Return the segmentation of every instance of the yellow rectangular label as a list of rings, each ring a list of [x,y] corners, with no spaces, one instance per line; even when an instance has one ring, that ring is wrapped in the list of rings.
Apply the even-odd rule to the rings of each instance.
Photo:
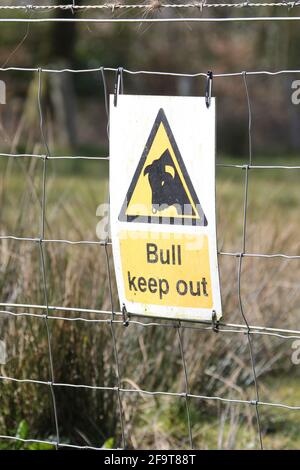
[[[208,235],[194,235],[163,232],[129,231],[123,230],[119,232],[120,248],[125,295],[128,301],[146,304],[191,308],[212,308],[213,302],[210,269],[208,239]]]

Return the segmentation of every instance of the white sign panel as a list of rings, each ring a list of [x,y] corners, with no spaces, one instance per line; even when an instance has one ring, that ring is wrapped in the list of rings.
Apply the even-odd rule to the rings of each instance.
[[[119,95],[116,107],[111,96],[110,103],[110,218],[114,261],[120,305],[132,314],[187,320],[210,320],[222,317],[217,258],[215,208],[215,101],[212,97],[210,108],[205,107],[205,98]]]

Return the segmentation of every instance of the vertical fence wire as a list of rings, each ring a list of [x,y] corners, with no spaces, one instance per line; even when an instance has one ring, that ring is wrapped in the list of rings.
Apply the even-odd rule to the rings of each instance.
[[[46,313],[44,316],[47,338],[50,375],[50,381],[49,383],[51,394],[55,424],[56,438],[56,449],[58,449],[60,441],[59,432],[58,417],[55,392],[53,384],[55,383],[52,348],[51,343],[51,334],[48,321],[49,312],[48,294],[45,259],[45,255],[43,245],[43,241],[45,237],[46,204],[46,188],[47,166],[47,160],[50,154],[45,134],[41,92],[42,94],[42,72],[39,68],[38,75],[38,103],[39,119],[40,131],[46,154],[43,160],[42,192],[41,209],[41,223],[39,243],[40,257],[44,295],[44,300],[46,307]]]
[[[108,141],[109,139],[109,100],[107,84],[104,67],[101,67],[100,70],[102,80],[104,96],[105,111],[107,120],[107,126],[106,126]]]
[[[105,244],[105,250],[107,269],[109,289],[110,294],[111,306],[111,314],[110,327],[114,353],[115,361],[115,366],[117,385],[116,389],[117,393],[118,402],[119,410],[121,431],[122,441],[122,447],[125,448],[126,446],[125,430],[124,421],[124,416],[122,403],[120,391],[121,388],[120,369],[119,357],[118,352],[116,336],[114,325],[115,315],[112,292],[111,276],[110,269],[110,264],[109,257],[107,249],[107,244]]]
[[[255,392],[255,398],[254,402],[255,408],[260,448],[263,449],[263,444],[261,426],[259,408],[258,410],[259,396],[259,392],[255,364],[255,360],[253,351],[253,347],[250,328],[249,327],[249,323],[245,314],[242,299],[241,288],[242,266],[243,258],[246,251],[247,222],[248,200],[249,178],[249,169],[252,164],[252,118],[251,105],[247,80],[246,72],[243,72],[243,78],[246,94],[248,113],[248,163],[245,167],[244,194],[243,219],[242,240],[242,250],[239,257],[238,266],[238,296],[240,311],[243,319],[247,328],[247,338],[251,363]]]
[[[177,325],[177,332],[179,344],[182,363],[182,367],[184,375],[185,391],[183,395],[185,400],[186,411],[187,423],[189,442],[190,448],[193,449],[193,439],[191,422],[189,402],[189,392],[190,394],[189,388],[188,375],[185,355],[182,335],[180,329],[181,331],[181,322],[179,321]]]
[[[124,420],[124,415],[121,396],[120,390],[121,388],[120,370],[120,366],[117,342],[114,322],[115,318],[115,311],[113,298],[111,274],[110,259],[108,251],[109,232],[110,222],[110,216],[108,219],[108,231],[104,245],[106,262],[107,273],[111,311],[110,328],[113,345],[114,356],[115,360],[115,366],[117,386],[116,390],[117,394],[118,403],[120,420],[121,431],[122,447],[125,448],[126,446],[126,440]],[[109,139],[109,113],[108,92],[104,68],[101,68],[101,72],[103,85],[104,98],[105,102],[105,108],[107,120],[107,129],[108,141]],[[109,208],[110,199],[109,190],[108,188],[107,201],[107,205]]]

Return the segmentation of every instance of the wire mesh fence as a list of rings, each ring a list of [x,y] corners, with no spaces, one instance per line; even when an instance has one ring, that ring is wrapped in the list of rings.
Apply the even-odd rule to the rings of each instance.
[[[130,420],[124,414],[124,402],[128,397],[167,397],[184,402],[186,428],[185,435],[190,448],[194,448],[193,435],[193,417],[190,410],[191,404],[195,401],[247,406],[255,412],[258,448],[264,449],[264,432],[262,428],[260,412],[266,407],[300,412],[300,405],[291,405],[287,403],[261,400],[254,344],[256,337],[273,337],[289,341],[293,339],[300,339],[300,329],[287,328],[283,321],[281,328],[251,324],[245,309],[242,289],[243,267],[245,260],[254,258],[277,259],[282,262],[291,262],[300,259],[300,255],[291,253],[280,252],[270,253],[252,252],[247,250],[247,236],[249,181],[251,171],[266,171],[275,170],[293,172],[300,169],[298,165],[254,165],[253,160],[253,151],[252,104],[248,84],[248,77],[286,75],[300,73],[300,70],[281,70],[276,72],[260,71],[247,71],[215,74],[213,78],[217,81],[236,76],[242,80],[247,111],[248,133],[248,157],[242,164],[230,163],[217,163],[217,167],[241,171],[243,175],[243,203],[242,226],[239,251],[219,251],[218,258],[230,257],[237,260],[236,289],[231,295],[236,298],[240,316],[240,323],[230,323],[230,312],[225,312],[224,320],[216,326],[208,324],[160,320],[146,320],[132,316],[125,318],[117,306],[113,284],[113,268],[110,250],[110,239],[100,240],[47,238],[45,229],[47,218],[47,171],[51,160],[55,163],[64,160],[83,160],[87,166],[90,161],[102,161],[108,166],[110,156],[51,155],[44,126],[45,116],[42,100],[43,78],[46,74],[73,73],[78,74],[98,73],[103,80],[103,87],[106,103],[108,90],[106,83],[106,74],[114,74],[118,69],[101,67],[83,70],[9,67],[0,69],[4,73],[10,71],[21,73],[31,72],[37,75],[38,83],[36,101],[39,119],[39,129],[44,149],[43,153],[0,153],[0,159],[37,159],[42,163],[39,229],[35,236],[22,236],[1,231],[0,242],[10,241],[33,244],[38,250],[43,299],[43,303],[19,303],[1,300],[0,311],[3,318],[30,318],[44,325],[49,373],[48,378],[44,380],[1,374],[0,379],[2,383],[30,384],[34,387],[43,386],[49,390],[51,399],[51,408],[54,425],[51,439],[38,438],[23,438],[17,435],[0,435],[1,440],[30,443],[45,443],[60,448],[66,447],[100,449],[102,446],[84,445],[64,441],[60,434],[61,427],[57,395],[68,389],[78,393],[82,390],[105,392],[114,397],[112,404],[116,407],[120,432],[120,438],[117,446],[123,448],[132,445]],[[209,395],[191,392],[190,379],[191,358],[186,356],[186,346],[183,335],[185,331],[193,331],[200,343],[201,332],[205,332],[209,335],[231,335],[238,342],[246,336],[252,377],[251,382],[254,386],[252,396],[248,399],[235,396]],[[54,305],[50,302],[45,247],[64,243],[72,249],[92,246],[103,251],[106,266],[105,281],[107,285],[110,308],[106,309],[90,308],[83,308],[75,304],[67,305]],[[102,383],[72,383],[57,381],[55,373],[55,362],[52,345],[54,339],[51,333],[52,323],[71,322],[88,324],[91,328],[99,326],[101,332],[109,332],[112,354],[109,359],[113,363],[114,375],[113,383],[109,385]],[[122,328],[124,337],[134,328],[150,329],[154,327],[163,331],[171,330],[176,332],[178,355],[183,378],[180,391],[159,389],[155,382],[152,389],[145,389],[126,378],[129,387],[125,386],[121,363],[131,361],[130,353],[124,358],[118,346],[119,335],[116,329]],[[123,69],[124,75],[142,75],[172,77],[206,77],[206,73],[186,74],[151,71],[134,71]]]

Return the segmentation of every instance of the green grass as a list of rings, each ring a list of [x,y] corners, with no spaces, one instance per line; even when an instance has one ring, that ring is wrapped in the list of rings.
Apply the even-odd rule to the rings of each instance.
[[[230,448],[241,449],[252,449],[259,448],[258,436],[256,430],[255,410],[250,408],[250,416],[245,416],[243,406],[235,404],[231,406],[231,410],[224,405],[211,406],[203,408],[195,406],[194,402],[190,402],[190,414],[195,448],[204,449]],[[189,445],[186,411],[184,403],[180,406],[167,402],[158,407],[154,401],[152,406],[148,406],[138,420],[138,432],[144,434],[144,443],[149,438],[154,426],[160,440],[164,443],[162,436],[168,436],[168,444],[178,443],[178,436],[182,438],[186,449]],[[260,406],[259,409],[263,435],[264,449],[300,449],[300,424],[299,411],[293,411],[267,406]],[[300,406],[300,395],[299,378],[283,375],[278,377],[270,375],[266,378],[269,391],[268,402],[281,403]]]

